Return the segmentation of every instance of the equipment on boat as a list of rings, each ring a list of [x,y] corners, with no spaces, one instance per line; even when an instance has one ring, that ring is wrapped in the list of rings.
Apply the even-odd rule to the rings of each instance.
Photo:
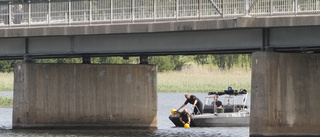
[[[207,97],[206,98],[204,106],[203,114],[199,115],[191,114],[190,119],[191,117],[191,121],[189,126],[194,127],[245,127],[249,126],[250,121],[250,116],[249,107],[247,104],[247,91],[244,89],[240,89],[240,91],[234,90],[230,87],[228,87],[228,90],[224,90],[223,92],[209,92]],[[174,111],[169,117],[169,118],[176,126],[180,127],[184,127],[184,125],[180,122],[179,118],[180,116],[180,112],[178,112]],[[217,108],[215,101],[214,95],[222,96],[223,94],[224,99],[223,108],[221,109]],[[243,98],[240,103],[235,103],[235,97],[239,97],[237,96],[242,96]],[[192,109],[196,109],[198,108],[194,108]]]
[[[184,123],[184,128],[190,128],[189,124],[187,122],[185,125]]]
[[[171,111],[171,115],[172,113],[174,115],[176,112],[175,108],[174,110],[173,108]]]

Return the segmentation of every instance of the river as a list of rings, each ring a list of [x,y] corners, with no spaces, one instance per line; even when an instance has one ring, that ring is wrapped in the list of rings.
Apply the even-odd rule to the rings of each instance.
[[[144,137],[150,136],[163,137],[171,136],[196,137],[245,137],[249,136],[249,127],[216,127],[200,128],[192,127],[187,129],[180,127],[175,127],[173,123],[168,118],[171,113],[171,109],[177,109],[183,104],[185,100],[184,93],[158,93],[158,130],[127,130],[123,129],[113,130],[11,130],[12,126],[12,108],[0,108],[0,136],[31,137],[41,137],[45,136],[52,137],[58,137],[62,136],[65,137],[86,136],[95,137],[102,136],[119,137],[117,136]],[[201,99],[203,103],[207,94],[205,93],[191,93],[191,95],[194,95]],[[12,92],[0,92],[0,96],[5,96],[12,97]],[[184,108],[187,108],[190,113],[191,110],[191,105],[189,104]],[[250,105],[250,93],[247,99]],[[242,100],[242,98],[238,98],[236,99]]]

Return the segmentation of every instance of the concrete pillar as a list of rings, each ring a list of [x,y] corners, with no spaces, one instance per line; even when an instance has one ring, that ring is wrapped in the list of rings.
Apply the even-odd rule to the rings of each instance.
[[[252,54],[252,85],[251,106],[250,129],[250,136],[257,136],[265,135],[270,136],[282,136],[286,135],[301,136],[313,135],[318,136],[320,135],[320,106],[319,108],[320,100],[320,91],[319,93],[320,85],[320,54],[283,53],[267,52],[256,52]]]
[[[157,129],[157,71],[155,65],[104,65],[82,64],[46,64],[20,63],[15,66],[14,81],[13,123],[13,129],[26,128],[78,128],[80,127],[94,129],[116,128],[120,127],[150,129]]]

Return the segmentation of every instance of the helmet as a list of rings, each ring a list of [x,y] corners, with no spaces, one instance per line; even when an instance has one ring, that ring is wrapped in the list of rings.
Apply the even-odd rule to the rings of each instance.
[[[190,125],[186,123],[184,126],[184,128],[190,128]]]
[[[171,112],[173,115],[175,114],[176,110],[174,109],[172,109]]]

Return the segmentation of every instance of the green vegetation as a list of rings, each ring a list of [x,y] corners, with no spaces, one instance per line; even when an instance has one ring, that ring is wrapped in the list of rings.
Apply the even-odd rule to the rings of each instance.
[[[0,96],[0,108],[8,107],[12,107],[13,99],[14,98],[11,98]]]
[[[11,73],[0,73],[0,91],[13,91],[13,85],[14,81],[13,72],[9,72]]]
[[[158,92],[202,92],[217,91],[221,91],[226,90],[229,85],[234,89],[238,90],[242,89],[246,89],[247,91],[251,91],[251,70],[247,70],[242,68],[235,68],[228,70],[222,70],[217,67],[211,66],[206,66],[193,64],[185,67],[180,71],[158,72]]]
[[[151,58],[151,64],[156,64],[158,68],[158,92],[197,92],[220,91],[225,90],[229,85],[238,90],[241,88],[251,91],[251,55],[247,54],[226,55],[220,54],[222,55],[204,55],[184,56],[180,55],[172,56],[156,56]],[[9,60],[7,61],[0,61],[0,73],[0,84],[0,91],[13,91],[13,72],[14,64],[18,62],[23,62],[20,60]],[[131,57],[128,59],[124,59],[121,57],[95,57],[90,59],[93,64],[139,64],[139,57]],[[59,58],[57,59],[36,59],[32,62],[39,63],[82,63],[82,58]]]

